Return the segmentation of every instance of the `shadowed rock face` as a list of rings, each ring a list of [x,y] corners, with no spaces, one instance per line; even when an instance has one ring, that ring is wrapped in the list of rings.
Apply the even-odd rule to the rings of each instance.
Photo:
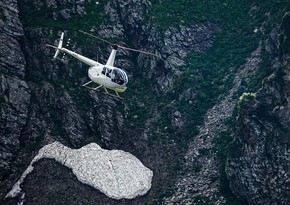
[[[132,88],[127,95],[129,99],[119,103],[110,97],[83,90],[78,86],[87,81],[86,67],[66,57],[61,61],[51,61],[54,51],[48,49],[44,44],[53,42],[60,31],[55,28],[35,26],[36,19],[31,18],[29,22],[24,20],[25,14],[18,11],[36,11],[53,21],[43,23],[60,22],[69,24],[77,17],[85,16],[88,9],[87,3],[97,3],[92,1],[59,0],[35,1],[26,0],[20,1],[7,0],[0,4],[0,160],[0,202],[21,176],[41,148],[56,141],[65,145],[67,149],[84,147],[92,142],[97,143],[109,150],[116,149],[130,152],[155,173],[150,191],[144,196],[133,199],[114,200],[106,196],[96,189],[79,182],[71,170],[53,160],[44,159],[34,163],[34,171],[27,175],[21,187],[26,194],[5,201],[6,204],[16,204],[24,199],[31,204],[96,204],[157,204],[165,201],[169,203],[195,203],[204,197],[205,201],[220,204],[226,200],[219,194],[219,166],[214,145],[215,134],[225,130],[224,121],[230,118],[237,102],[237,93],[242,85],[241,78],[247,82],[250,75],[259,68],[261,48],[259,46],[240,71],[235,74],[234,85],[230,92],[223,95],[220,103],[208,110],[204,123],[198,128],[200,133],[188,143],[189,150],[182,153],[178,142],[189,136],[185,136],[189,120],[177,105],[175,101],[185,101],[194,106],[198,91],[190,87],[185,90],[181,88],[177,98],[167,103],[160,104],[159,97],[173,94],[176,79],[186,73],[187,59],[190,52],[206,52],[212,45],[215,34],[221,30],[218,25],[206,22],[185,26],[171,27],[161,33],[150,23],[143,23],[152,1],[142,0],[110,1],[101,10],[106,16],[102,26],[92,26],[91,31],[107,38],[117,38],[121,44],[125,44],[161,55],[161,60],[124,51],[118,53],[116,65],[127,70]],[[275,197],[286,205],[288,201],[288,149],[287,134],[289,130],[289,97],[288,84],[289,64],[286,46],[281,48],[286,69],[284,79],[274,83],[268,82],[265,87],[240,115],[240,120],[237,127],[235,141],[237,148],[229,158],[226,171],[234,193],[252,204],[276,204]],[[69,47],[79,52],[103,61],[107,59],[110,48],[91,43],[85,46],[78,45],[76,40]],[[70,28],[66,32],[74,38],[84,38]],[[280,37],[287,46],[289,38],[285,35]],[[147,85],[146,90],[140,86],[139,81],[145,81]],[[175,190],[168,192],[167,188],[175,184]],[[264,100],[270,108],[264,112]],[[23,17],[23,25],[21,24],[19,15]],[[273,124],[273,117],[279,122]],[[137,97],[144,94],[142,100]],[[261,117],[258,112],[266,114]],[[271,52],[274,57],[277,52]],[[265,41],[268,47],[270,43]]]
[[[25,70],[26,62],[19,43],[20,38],[24,35],[23,29],[19,19],[19,15],[17,1],[10,0],[12,1],[2,1],[0,4],[1,9],[0,32],[0,94],[1,98],[0,103],[0,161],[0,181],[5,180],[7,176],[8,176],[15,171],[13,165],[15,153],[19,152],[21,140],[20,138],[23,129],[27,121],[31,96],[30,90],[27,84],[23,79],[25,75]]]
[[[181,151],[174,146],[175,142],[170,140],[165,144],[158,140],[153,140],[152,136],[159,132],[155,130],[154,124],[158,123],[163,111],[158,109],[158,105],[149,106],[147,114],[149,119],[141,121],[144,125],[134,125],[142,116],[134,113],[148,106],[134,97],[128,101],[117,102],[110,97],[80,89],[79,85],[87,80],[87,73],[79,71],[88,68],[83,65],[72,63],[66,56],[63,61],[50,61],[54,51],[48,49],[44,44],[52,42],[51,36],[57,36],[57,31],[28,24],[38,20],[32,18],[32,22],[23,21],[22,26],[19,16],[26,17],[23,11],[39,11],[43,9],[54,10],[51,15],[52,20],[68,20],[85,15],[85,3],[81,1],[70,1],[55,0],[43,2],[39,1],[21,1],[18,6],[17,1],[8,1],[0,4],[1,9],[0,32],[0,68],[1,95],[0,108],[0,198],[4,197],[23,173],[40,148],[57,140],[68,147],[73,148],[79,148],[95,141],[103,147],[128,151],[136,156],[155,173],[151,191],[143,198],[130,201],[133,205],[155,200],[159,191],[173,181],[175,177],[167,178],[171,170],[179,164],[179,160],[171,161],[172,157]],[[124,68],[128,66],[145,67],[148,72],[141,72],[142,78],[153,82],[152,92],[166,92],[171,89],[174,75],[182,74],[186,56],[192,50],[204,51],[211,45],[214,33],[218,31],[218,27],[207,23],[190,27],[170,28],[166,33],[165,40],[152,24],[144,25],[144,16],[151,5],[150,1],[112,1],[105,6],[104,11],[107,15],[105,23],[100,26],[99,34],[103,36],[124,39],[134,46],[151,52],[164,53],[161,60],[142,55],[135,56],[128,52],[120,51],[116,66],[121,62]],[[23,191],[28,194],[34,188],[29,185],[39,182],[42,174],[61,176],[68,173],[65,169],[49,160],[44,160],[36,163],[34,172],[29,175],[23,184]],[[168,126],[178,133],[183,132],[186,126],[186,118],[175,108],[173,113],[168,117],[171,122]],[[104,48],[99,59],[106,59],[108,53]],[[44,170],[49,168],[55,168],[59,171],[48,173]],[[41,197],[43,193],[34,189],[35,197]],[[132,194],[128,198],[145,193],[146,187],[142,193]],[[46,197],[52,192],[53,188],[48,188]],[[4,203],[14,203],[14,199],[10,199]],[[50,200],[44,197],[42,204]],[[115,204],[114,200],[109,200],[108,204]],[[73,203],[74,199],[69,197],[69,203]],[[43,15],[47,16],[51,14],[44,11]],[[31,193],[27,200],[32,202]],[[118,202],[126,205],[130,202]],[[83,51],[76,48],[77,53]],[[127,116],[135,115],[134,119]],[[130,77],[136,75],[129,73]],[[73,34],[69,34],[75,36],[80,34]],[[166,136],[168,131],[164,130]]]
[[[279,119],[280,108],[288,110],[288,106],[281,106],[281,99],[274,99],[280,91],[276,86],[281,82],[272,82],[266,82],[272,85],[267,85],[258,92],[256,98],[250,101],[246,110],[241,111],[237,127],[236,138],[233,144],[227,164],[226,169],[231,185],[232,190],[239,196],[244,199],[250,204],[288,204],[290,193],[288,188],[290,184],[289,165],[290,156],[289,141],[289,121],[287,126],[281,124],[282,119]],[[265,103],[265,99],[272,101],[272,104]],[[285,92],[283,96],[288,96]]]
[[[1,73],[4,74],[18,77],[23,79],[25,72],[25,68],[26,62],[20,46],[19,43],[19,38],[24,36],[23,28],[19,18],[19,12],[17,2],[16,0],[8,0],[4,1],[0,4],[1,8],[0,13],[1,13],[0,28],[0,69]]]
[[[285,48],[285,43],[288,44],[286,39],[280,38],[280,50],[284,50],[280,55],[281,62],[276,59],[272,59],[272,62],[278,62],[278,69],[264,81],[263,87],[257,92],[253,98],[243,101],[246,103],[241,106],[235,134],[235,139],[232,145],[226,167],[226,171],[229,179],[232,190],[241,198],[245,200],[250,204],[263,204],[267,205],[284,204],[289,204],[290,194],[289,188],[290,184],[289,162],[290,158],[289,139],[290,141],[290,120],[289,115],[290,111],[289,72],[290,68],[289,53]],[[283,19],[280,29],[281,34],[286,36],[287,32],[284,31],[290,27],[285,27],[285,22],[289,20],[287,13]],[[271,53],[277,53],[277,50],[272,48]]]

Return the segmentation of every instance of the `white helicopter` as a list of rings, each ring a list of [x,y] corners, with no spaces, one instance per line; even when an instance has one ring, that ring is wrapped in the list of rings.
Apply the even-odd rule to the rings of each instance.
[[[56,49],[56,52],[53,58],[56,59],[61,51],[70,55],[86,64],[90,66],[88,71],[88,75],[91,81],[84,84],[82,86],[92,90],[96,91],[100,88],[103,87],[106,93],[107,94],[117,98],[122,99],[119,94],[119,92],[123,92],[127,89],[128,79],[126,72],[121,69],[114,66],[114,63],[117,50],[119,48],[125,49],[151,55],[158,57],[158,55],[152,53],[134,49],[110,43],[110,42],[88,33],[83,31],[79,31],[85,34],[103,41],[110,44],[113,48],[107,61],[105,65],[93,60],[79,54],[63,47],[64,32],[61,33],[60,41],[59,42],[58,47],[51,45],[47,44],[47,46],[51,47]],[[113,95],[108,92],[107,88],[115,91],[116,95]],[[96,87],[90,87],[88,84],[95,83],[99,85]]]

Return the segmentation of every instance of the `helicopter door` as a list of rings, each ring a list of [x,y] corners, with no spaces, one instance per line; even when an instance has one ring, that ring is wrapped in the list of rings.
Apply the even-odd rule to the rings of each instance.
[[[106,77],[111,77],[111,74],[112,70],[106,67],[103,67],[102,74],[108,76]]]

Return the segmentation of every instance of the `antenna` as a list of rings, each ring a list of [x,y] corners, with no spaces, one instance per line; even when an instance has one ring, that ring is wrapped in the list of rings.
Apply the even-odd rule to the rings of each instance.
[[[122,46],[117,44],[114,44],[108,41],[97,36],[91,34],[87,32],[80,30],[78,31],[86,35],[88,35],[99,40],[108,44],[112,46],[113,46],[114,50],[116,47],[119,48],[132,51],[146,54],[151,55],[158,57],[160,57],[159,55],[152,53],[140,50],[134,49],[127,47]]]

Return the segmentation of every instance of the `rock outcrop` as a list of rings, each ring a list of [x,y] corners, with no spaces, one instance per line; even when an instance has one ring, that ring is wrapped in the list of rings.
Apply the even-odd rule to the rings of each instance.
[[[1,8],[0,12],[1,16],[0,23],[0,65],[1,65],[0,69],[1,73],[16,77],[23,78],[25,74],[25,68],[26,62],[19,43],[19,38],[24,36],[23,28],[19,18],[19,12],[17,2],[16,0],[7,0],[0,3]]]
[[[0,105],[0,181],[5,180],[10,174],[14,172],[15,168],[13,165],[15,154],[20,151],[21,136],[28,118],[31,99],[31,92],[28,85],[24,80],[26,63],[19,40],[24,36],[23,28],[19,18],[19,14],[17,1],[11,0],[7,0],[0,3],[0,61],[0,97],[1,95]]]
[[[289,30],[289,26],[284,23],[290,20],[286,13],[279,32],[287,38],[280,38],[280,49],[284,51],[280,55],[280,60],[277,59],[277,55],[269,55],[276,58],[271,59],[272,67],[278,67],[274,73],[264,80],[263,85],[256,93],[244,94],[239,101],[239,113],[237,125],[235,131],[235,139],[230,149],[229,156],[226,167],[226,172],[230,182],[230,186],[234,193],[250,204],[257,205],[267,205],[290,204],[289,197],[290,174],[288,170],[290,169],[290,154],[289,143],[290,123],[289,119],[290,107],[289,99],[290,94],[289,89],[290,85],[289,76],[289,71],[290,65],[288,47],[285,51],[285,43],[288,44],[287,37],[288,33],[283,30]],[[270,54],[278,53],[277,48],[273,47],[269,50]]]
[[[194,197],[200,198],[200,203],[207,203],[207,201],[215,201],[216,205],[225,203],[225,200],[223,196],[219,196],[219,191],[220,181],[218,180],[220,175],[220,168],[219,159],[218,159],[215,145],[215,141],[219,133],[226,131],[228,129],[225,125],[226,120],[232,116],[237,100],[235,94],[242,86],[242,81],[246,81],[254,73],[258,72],[261,52],[261,47],[259,46],[256,50],[252,52],[251,56],[247,61],[245,65],[243,65],[235,76],[233,84],[234,84],[228,95],[212,108],[207,111],[203,125],[199,127],[199,133],[189,145],[189,149],[185,156],[184,174],[180,176],[180,177],[175,185],[175,193],[164,201],[168,203],[173,202],[179,204],[189,203],[192,199]]]
[[[0,203],[57,204],[61,197],[61,203],[74,204],[86,204],[131,205],[164,203],[173,204],[223,204],[228,198],[220,191],[222,166],[215,142],[219,133],[229,130],[224,124],[233,114],[237,104],[241,107],[233,145],[239,147],[228,158],[226,170],[232,192],[252,204],[276,203],[275,197],[283,203],[287,203],[288,170],[289,94],[289,29],[289,13],[283,18],[284,31],[279,34],[282,63],[277,60],[278,52],[276,45],[277,33],[273,32],[268,40],[269,28],[266,23],[275,21],[276,14],[267,12],[270,3],[262,6],[256,2],[244,1],[240,3],[223,3],[212,12],[224,14],[208,18],[208,13],[202,13],[208,4],[198,0],[192,11],[178,12],[179,7],[187,10],[183,4],[169,2],[171,6],[178,6],[177,11],[167,14],[178,18],[180,25],[159,29],[154,23],[155,16],[151,19],[150,9],[157,5],[162,9],[164,1],[135,0],[97,1],[69,0],[21,0],[4,0],[0,5],[0,184]],[[88,81],[86,66],[67,56],[58,61],[51,61],[54,51],[44,45],[56,43],[61,30],[65,30],[65,41],[71,38],[70,44],[64,46],[104,63],[112,48],[82,35],[79,29],[95,34],[122,45],[158,54],[158,58],[119,49],[116,58],[116,66],[126,70],[129,77],[128,91],[121,94],[125,101],[119,101],[106,95],[83,89],[80,85]],[[263,72],[265,53],[270,53],[270,69],[277,69],[283,63],[286,67],[264,81],[264,88],[256,93],[247,93],[240,98],[249,97],[240,103],[239,95]],[[91,150],[104,155],[102,164],[89,166],[83,158],[97,159],[96,155],[87,154]],[[13,191],[22,189],[18,197],[2,199],[20,178]],[[142,167],[137,177],[127,166],[131,164]],[[134,179],[128,187],[124,186],[123,174]],[[107,177],[107,182],[96,180],[96,173]],[[273,11],[282,10],[285,3],[279,2]],[[110,150],[125,150],[117,152],[101,150],[100,146]],[[116,153],[119,160],[126,155],[124,160],[113,161]],[[247,19],[252,19],[254,23],[246,26]],[[217,12],[217,8],[224,8],[227,12]],[[117,169],[116,164],[129,169]],[[218,25],[221,21],[230,25]],[[245,19],[242,15],[251,16]],[[244,7],[238,9],[237,4]],[[145,168],[140,161],[150,169]]]

